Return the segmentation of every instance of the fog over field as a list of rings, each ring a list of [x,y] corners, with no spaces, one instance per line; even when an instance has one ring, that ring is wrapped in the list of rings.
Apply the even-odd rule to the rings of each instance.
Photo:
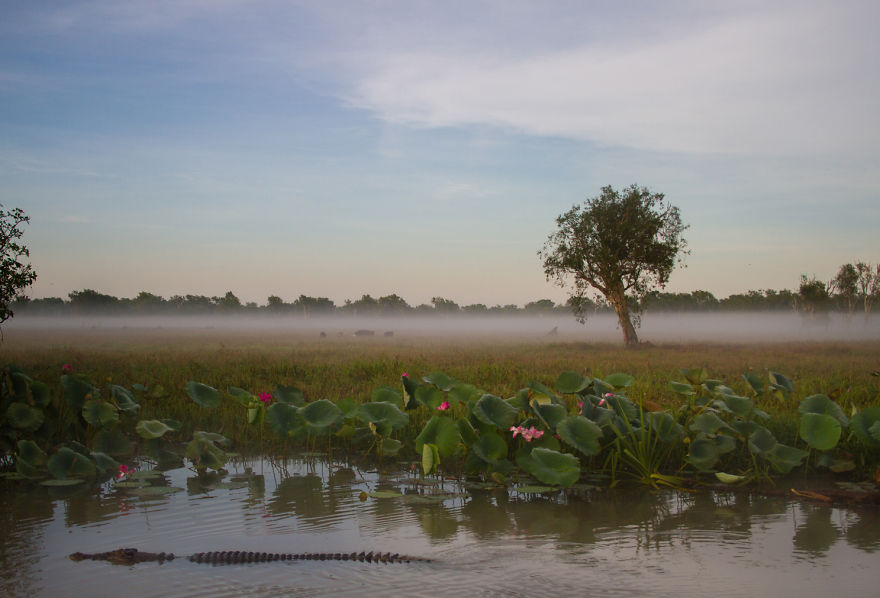
[[[368,338],[388,340],[419,337],[478,339],[482,337],[539,342],[623,342],[614,314],[592,315],[583,325],[567,315],[529,316],[441,316],[369,317],[335,316],[306,318],[290,316],[158,316],[16,317],[4,325],[7,342],[14,344],[17,331],[27,335],[43,331],[51,341],[52,331],[64,332],[66,337],[77,330],[119,334],[168,331],[243,332],[259,333],[275,338],[287,334],[319,338]],[[744,343],[847,341],[880,341],[880,317],[865,318],[861,313],[848,318],[840,314],[827,314],[813,320],[795,313],[737,313],[666,313],[644,314],[638,333],[641,341],[655,343]]]

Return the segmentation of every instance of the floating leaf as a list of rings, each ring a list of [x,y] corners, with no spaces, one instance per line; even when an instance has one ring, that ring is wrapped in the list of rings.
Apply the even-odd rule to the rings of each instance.
[[[190,381],[186,385],[186,391],[189,397],[198,404],[203,407],[209,408],[213,408],[219,405],[220,401],[220,393],[214,388],[198,382]]]
[[[68,478],[63,479],[49,479],[41,481],[40,484],[44,486],[56,487],[65,486],[71,486],[80,484],[84,482],[84,479]]]
[[[728,484],[740,483],[749,480],[748,476],[730,474],[722,472],[716,472],[715,475],[717,479],[723,483]]]
[[[49,471],[54,478],[63,479],[74,477],[89,477],[94,476],[96,472],[96,468],[94,464],[89,458],[64,446],[48,459],[47,464]]]
[[[577,458],[572,455],[544,448],[536,448],[528,452],[520,452],[517,456],[517,464],[524,470],[542,482],[566,487],[574,484],[580,476],[580,464]]]
[[[380,499],[389,499],[398,498],[404,495],[397,491],[371,491],[366,494],[370,497]]]
[[[559,490],[559,488],[550,486],[530,485],[524,485],[522,486],[514,487],[513,490],[518,493],[537,494],[552,492],[555,492]]]

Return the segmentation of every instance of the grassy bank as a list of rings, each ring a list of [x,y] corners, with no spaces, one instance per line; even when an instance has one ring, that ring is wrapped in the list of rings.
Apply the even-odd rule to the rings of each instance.
[[[130,388],[137,384],[148,388],[139,395],[141,419],[173,418],[185,424],[181,434],[187,438],[196,429],[216,431],[253,447],[256,442],[255,428],[246,425],[241,406],[232,400],[223,400],[217,409],[203,410],[185,394],[186,383],[194,380],[222,390],[237,386],[251,393],[270,392],[277,384],[299,388],[309,402],[321,399],[367,402],[378,387],[388,386],[399,389],[403,371],[417,377],[438,371],[506,399],[535,380],[552,388],[559,374],[568,370],[600,379],[620,371],[636,378],[625,394],[636,403],[650,401],[673,411],[682,404],[682,397],[668,388],[669,380],[684,380],[679,368],[705,368],[711,376],[744,396],[751,393],[742,375],[750,372],[767,381],[769,371],[781,372],[794,381],[794,392],[787,398],[759,397],[755,404],[774,418],[767,426],[782,443],[795,444],[797,433],[798,404],[805,396],[820,393],[832,398],[846,413],[880,405],[880,377],[873,374],[880,368],[880,342],[731,345],[657,345],[628,350],[619,345],[572,342],[550,342],[545,338],[487,337],[447,338],[411,336],[361,338],[265,331],[259,333],[225,330],[63,330],[59,331],[17,331],[8,335],[0,350],[1,362],[16,364],[59,394],[62,365],[67,364],[99,386],[109,382]],[[431,414],[413,415],[409,428],[401,435],[416,436]],[[267,446],[276,451],[284,445],[267,434]],[[868,454],[862,466],[874,459]]]

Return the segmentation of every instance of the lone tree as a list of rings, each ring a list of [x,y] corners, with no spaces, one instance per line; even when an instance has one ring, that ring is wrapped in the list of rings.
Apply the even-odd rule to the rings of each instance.
[[[21,225],[29,222],[29,218],[19,207],[9,211],[4,210],[0,203],[0,324],[14,315],[9,305],[19,294],[21,290],[35,282],[36,275],[30,264],[23,264],[21,258],[29,256],[29,251],[26,246],[18,242],[22,235]]]
[[[581,206],[576,206],[556,219],[558,230],[549,236],[542,250],[538,252],[548,281],[552,279],[561,287],[565,287],[571,277],[574,287],[569,302],[579,320],[583,322],[589,293],[599,292],[616,311],[626,346],[633,346],[639,343],[630,311],[637,315],[639,300],[650,291],[664,288],[676,264],[682,261],[678,254],[688,254],[682,233],[688,226],[682,224],[678,208],[664,202],[664,195],[633,184],[619,193],[610,186],[603,187],[599,197],[589,199]]]

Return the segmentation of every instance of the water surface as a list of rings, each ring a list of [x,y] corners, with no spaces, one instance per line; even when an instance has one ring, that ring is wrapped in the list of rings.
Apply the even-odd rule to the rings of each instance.
[[[281,461],[244,460],[228,466],[229,474],[200,477],[186,468],[173,469],[143,483],[166,491],[116,487],[114,481],[72,488],[54,488],[0,481],[0,596],[124,596],[128,597],[319,596],[360,595],[411,596],[463,595],[476,596],[757,596],[876,596],[880,587],[880,513],[876,508],[844,509],[752,495],[713,492],[691,493],[604,490],[583,486],[564,492],[536,494],[461,485],[457,480],[426,480],[403,474],[390,475],[315,458]],[[390,551],[432,558],[432,563],[389,564],[325,561],[303,561],[224,565],[195,564],[184,560],[124,566],[94,561],[72,562],[67,556],[74,551],[99,552],[123,547],[182,555],[205,551],[314,552]],[[402,493],[395,499],[361,495],[379,491]]]

